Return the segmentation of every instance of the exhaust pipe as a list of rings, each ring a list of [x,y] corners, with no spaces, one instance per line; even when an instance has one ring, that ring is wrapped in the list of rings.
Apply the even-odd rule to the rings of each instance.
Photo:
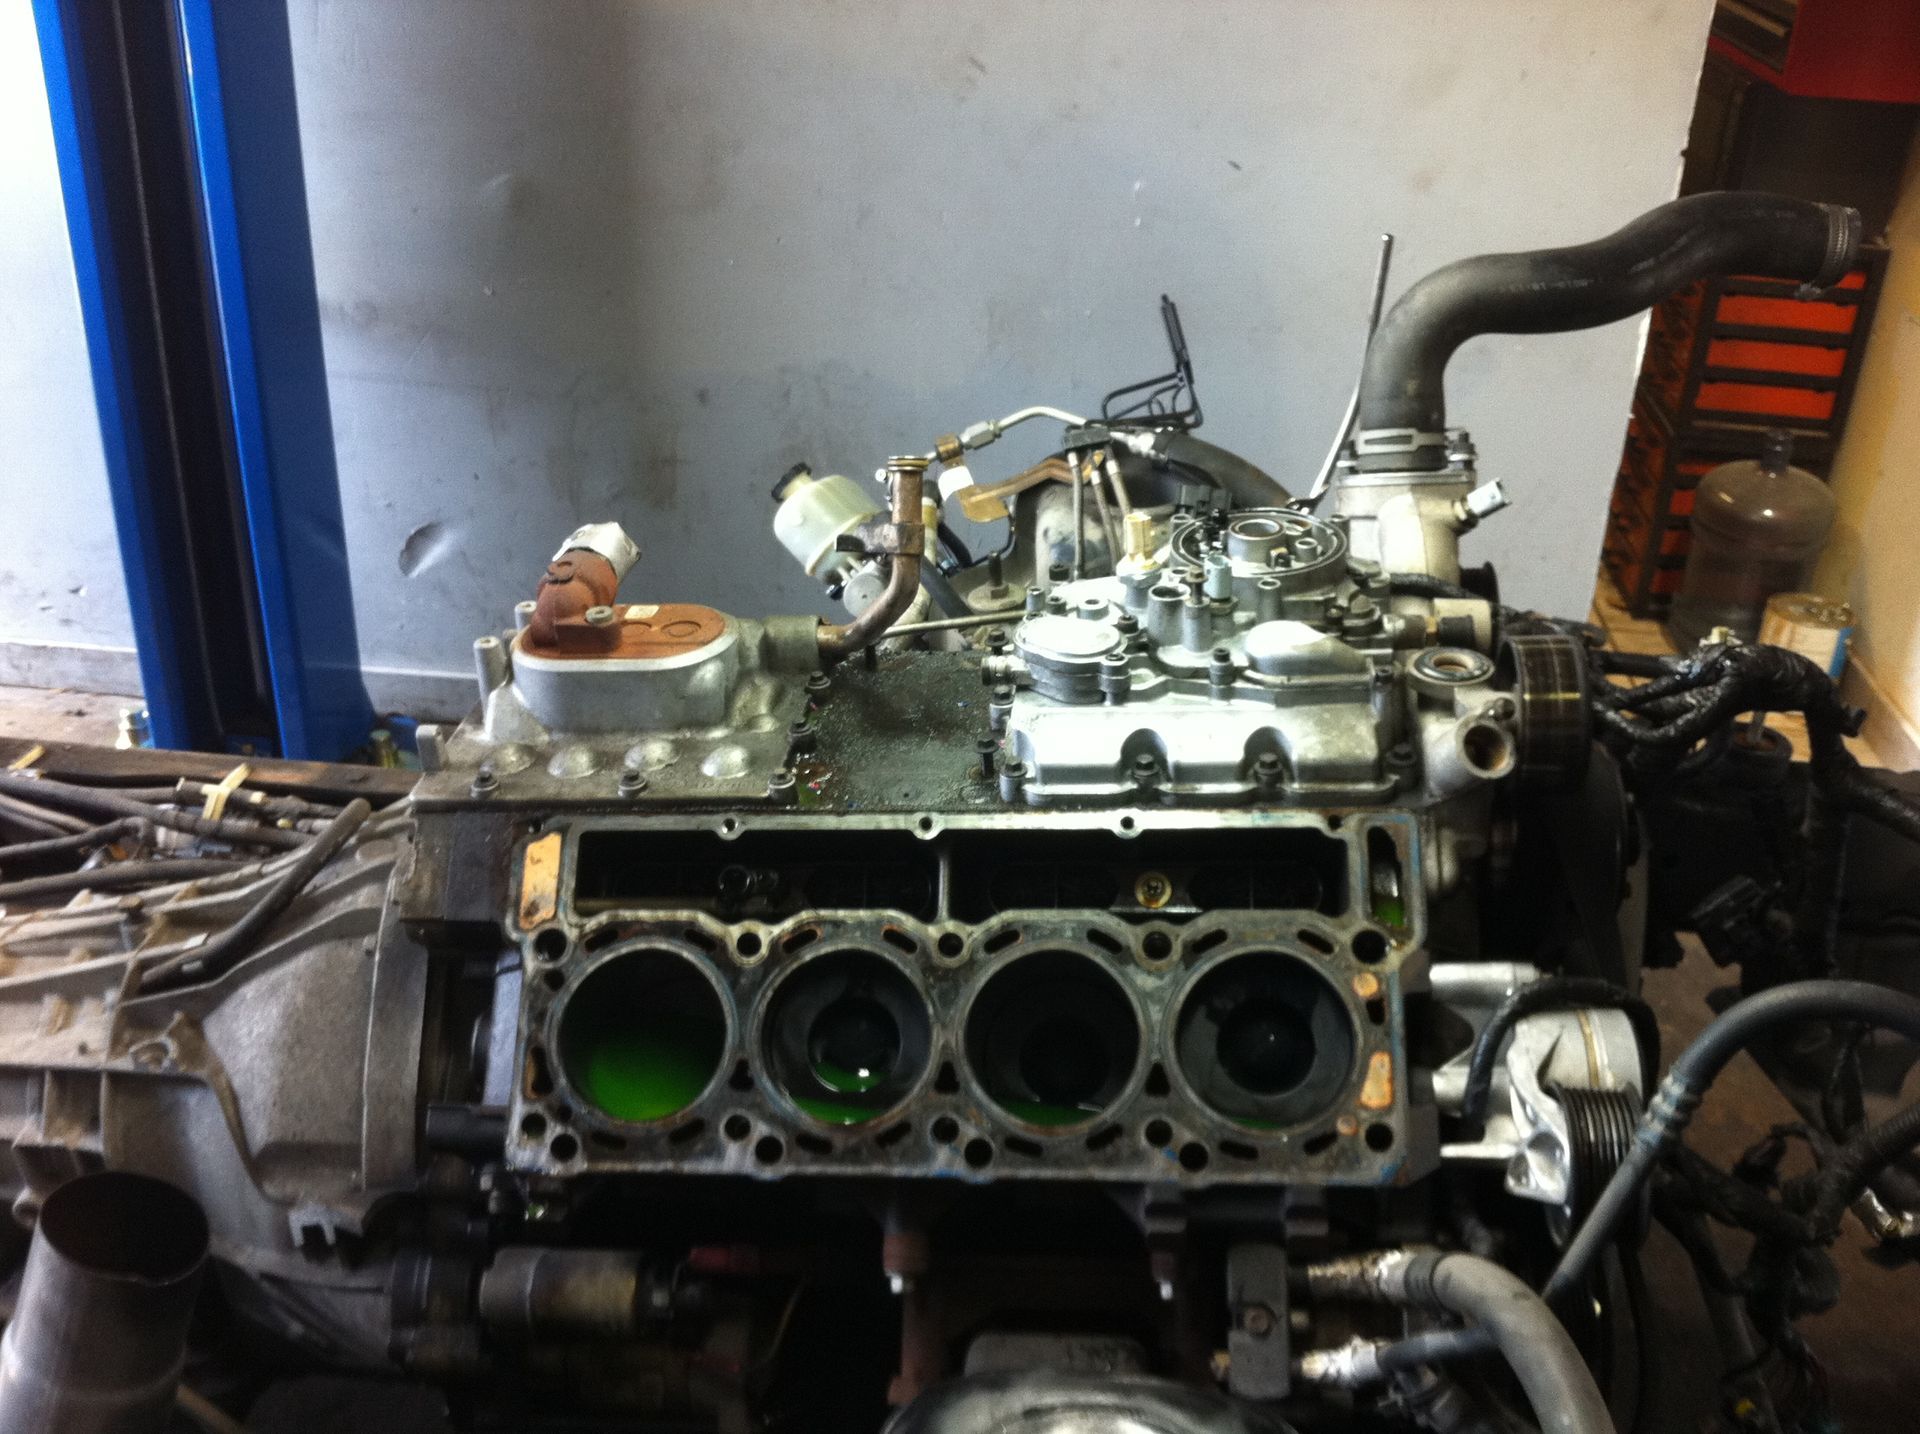
[[[185,1357],[188,1326],[209,1250],[209,1228],[197,1201],[164,1181],[128,1172],[108,1171],[80,1176],[58,1187],[44,1202],[32,1239],[19,1304],[0,1344],[0,1430],[65,1434],[158,1434],[167,1427]]]
[[[1756,192],[1712,192],[1685,197],[1651,210],[1608,237],[1573,247],[1471,257],[1443,267],[1414,284],[1390,310],[1370,341],[1359,391],[1355,455],[1360,472],[1432,470],[1446,467],[1445,367],[1456,349],[1476,335],[1565,332],[1608,324],[1648,308],[1691,282],[1712,275],[1744,273],[1799,280],[1815,291],[1837,282],[1856,260],[1861,237],[1861,216],[1851,208]]]

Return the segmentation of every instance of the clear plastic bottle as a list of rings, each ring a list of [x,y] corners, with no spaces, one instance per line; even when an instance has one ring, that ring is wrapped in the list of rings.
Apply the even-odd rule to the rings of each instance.
[[[1791,465],[1791,435],[1782,429],[1768,432],[1760,458],[1723,463],[1700,478],[1692,520],[1692,544],[1682,584],[1667,621],[1668,634],[1682,652],[1688,649],[1722,625],[1746,642],[1756,640],[1769,596],[1803,588],[1833,524],[1836,503],[1827,485],[1812,473]]]

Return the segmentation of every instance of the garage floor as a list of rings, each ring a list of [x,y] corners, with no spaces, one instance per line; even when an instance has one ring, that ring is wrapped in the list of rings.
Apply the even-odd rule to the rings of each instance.
[[[0,737],[18,737],[106,745],[112,745],[117,737],[120,713],[130,707],[140,707],[141,699],[134,697],[81,693],[65,689],[46,689],[0,685]]]
[[[1884,1269],[1866,1258],[1871,1243],[1857,1225],[1849,1221],[1836,1252],[1844,1297],[1835,1311],[1803,1321],[1801,1328],[1826,1368],[1839,1427],[1854,1434],[1920,1430],[1920,1344],[1909,1321],[1920,1293],[1920,1276],[1910,1269]],[[1653,1369],[1657,1406],[1665,1410],[1656,1434],[1693,1434],[1715,1403],[1715,1386],[1708,1372],[1713,1340],[1684,1256],[1670,1238],[1655,1230],[1645,1264],[1660,1326],[1654,1349],[1664,1354]],[[1750,1060],[1742,1056],[1723,1076],[1691,1129],[1693,1147],[1725,1167],[1774,1124],[1793,1119],[1793,1111]],[[120,712],[138,699],[0,686],[0,735],[112,744]],[[1677,1052],[1706,1022],[1706,995],[1726,977],[1695,947],[1679,968],[1649,973],[1648,992],[1661,1016],[1664,1050]],[[1619,646],[1645,651],[1666,650],[1657,626],[1634,621],[1602,602],[1594,612]],[[1736,1241],[1723,1241],[1727,1261],[1736,1269],[1745,1256]],[[1865,761],[1872,752],[1855,747]]]

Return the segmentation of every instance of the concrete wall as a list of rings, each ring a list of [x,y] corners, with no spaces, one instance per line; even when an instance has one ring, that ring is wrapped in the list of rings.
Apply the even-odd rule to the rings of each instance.
[[[1838,503],[1835,529],[1815,580],[1823,593],[1852,603],[1858,623],[1851,659],[1855,698],[1869,709],[1868,737],[1884,761],[1903,768],[1920,765],[1920,582],[1916,582],[1915,545],[1920,532],[1920,127],[1916,129],[1899,200],[1888,227],[1889,261],[1845,433],[1829,478]]]
[[[1627,0],[1601,7],[1503,0],[1388,0],[1332,5],[1315,0],[981,0],[963,7],[902,0],[547,0],[293,0],[296,63],[337,440],[363,644],[380,696],[431,691],[394,674],[464,673],[469,639],[525,593],[556,539],[583,518],[620,518],[647,551],[630,591],[751,611],[818,607],[819,597],[767,534],[767,486],[793,460],[856,473],[954,426],[1034,400],[1082,407],[1165,362],[1155,303],[1164,289],[1182,304],[1212,437],[1299,484],[1319,460],[1350,384],[1377,233],[1400,235],[1394,288],[1466,252],[1588,239],[1672,194],[1711,0]],[[1469,559],[1495,558],[1510,594],[1559,612],[1585,612],[1635,367],[1635,324],[1561,339],[1477,339],[1453,364],[1453,415],[1475,429],[1486,471],[1508,479],[1521,505],[1470,541]],[[71,327],[71,299],[34,309],[35,324]],[[981,477],[1001,472],[1031,449],[985,455]]]
[[[39,56],[28,0],[0,1],[0,490],[0,682],[138,691],[129,617],[112,521]]]

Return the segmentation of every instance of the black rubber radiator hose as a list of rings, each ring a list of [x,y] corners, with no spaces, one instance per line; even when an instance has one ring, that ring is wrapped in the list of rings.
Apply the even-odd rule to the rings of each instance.
[[[1571,247],[1471,257],[1446,266],[1415,283],[1389,311],[1370,341],[1360,387],[1357,424],[1361,469],[1437,467],[1444,465],[1444,371],[1455,350],[1476,335],[1565,332],[1603,325],[1633,315],[1703,276],[1738,273],[1799,280],[1821,289],[1839,280],[1855,262],[1861,237],[1861,216],[1851,208],[1756,192],[1713,192],[1684,197],[1650,211],[1606,238]],[[1402,430],[1399,451],[1368,452],[1370,434],[1386,449],[1394,445],[1381,431]]]

